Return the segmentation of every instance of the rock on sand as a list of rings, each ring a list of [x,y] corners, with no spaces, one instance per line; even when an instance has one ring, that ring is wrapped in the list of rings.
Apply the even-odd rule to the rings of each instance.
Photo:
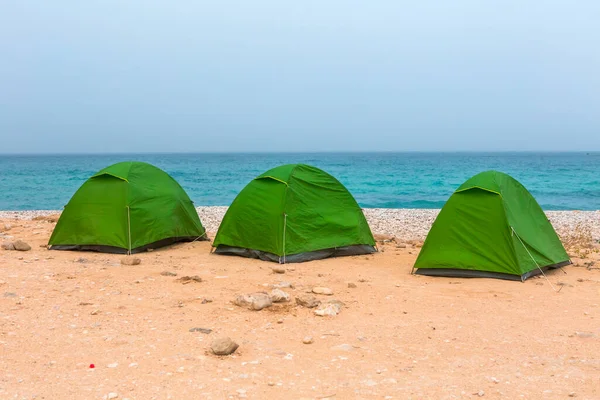
[[[327,302],[320,304],[318,308],[314,311],[315,315],[320,316],[336,316],[341,310],[344,305],[341,301],[335,300],[331,300]]]
[[[325,287],[314,287],[312,290],[312,292],[316,294],[327,295],[333,295],[333,290],[329,288]]]
[[[134,265],[138,265],[141,263],[141,259],[137,257],[131,256],[127,256],[122,259],[121,260],[121,264],[124,265],[132,266]]]
[[[232,339],[228,337],[218,338],[212,341],[211,348],[212,352],[216,355],[227,355],[231,354],[236,351],[239,345],[232,340]]]
[[[312,308],[317,307],[321,302],[321,301],[310,295],[303,295],[296,297],[296,303],[301,306],[303,307]]]
[[[272,306],[272,301],[270,296],[266,293],[258,292],[259,293],[246,294],[237,296],[233,303],[234,304],[241,307],[247,308],[251,310],[258,311],[268,307]]]
[[[270,293],[269,295],[272,301],[272,302],[277,303],[282,302],[286,302],[290,300],[289,294],[279,289],[273,289]]]

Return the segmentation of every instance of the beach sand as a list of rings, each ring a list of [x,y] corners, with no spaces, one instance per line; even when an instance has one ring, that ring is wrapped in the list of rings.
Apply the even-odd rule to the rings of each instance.
[[[410,274],[421,243],[437,211],[433,210],[364,210],[375,233],[396,235],[396,240],[380,245],[378,254],[285,265],[285,274],[272,273],[274,263],[210,254],[210,242],[184,243],[139,255],[140,265],[126,266],[119,263],[124,256],[86,252],[49,251],[45,247],[57,218],[33,217],[52,213],[0,213],[0,231],[7,224],[0,241],[22,239],[33,247],[26,252],[0,250],[0,399],[104,399],[112,392],[120,399],[214,399],[239,398],[264,399],[458,399],[462,398],[525,399],[600,399],[600,257],[598,250],[600,212],[566,212],[548,213],[569,249],[575,264],[522,283],[489,279],[463,279],[416,276]],[[294,289],[284,288],[293,301],[254,312],[230,303],[239,294],[266,291],[283,280],[294,284]],[[318,317],[309,309],[297,306],[294,300],[315,286],[331,287],[334,296],[314,295],[324,301],[333,298],[346,304],[336,317]],[[212,339],[228,335],[240,345],[234,355],[218,357],[209,351]],[[210,232],[214,232],[225,208],[200,208],[201,218]],[[181,282],[181,276],[201,276],[202,282]],[[190,332],[191,328],[211,329],[212,333]],[[314,338],[311,344],[302,343],[306,335]]]

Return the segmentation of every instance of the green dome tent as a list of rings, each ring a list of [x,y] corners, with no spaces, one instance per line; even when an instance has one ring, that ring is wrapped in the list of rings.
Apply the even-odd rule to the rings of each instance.
[[[283,263],[308,261],[334,256],[366,254],[375,252],[375,241],[362,211],[353,197],[343,185],[332,176],[317,168],[302,164],[290,164],[271,169],[253,180],[241,191],[229,208],[220,226],[213,244],[218,254],[238,255]]]
[[[168,245],[176,242],[206,239],[205,232],[192,202],[179,184],[164,171],[147,163],[137,162],[122,162],[110,166],[98,172],[85,182],[77,191],[66,206],[49,240],[50,249],[63,250],[90,250],[114,253],[135,253]]]
[[[495,171],[487,171],[474,176],[458,188],[443,207],[428,235],[414,266],[417,274],[458,277],[489,277],[516,280],[524,280],[545,270],[571,264],[569,257],[547,217],[532,195],[518,181],[506,174]]]

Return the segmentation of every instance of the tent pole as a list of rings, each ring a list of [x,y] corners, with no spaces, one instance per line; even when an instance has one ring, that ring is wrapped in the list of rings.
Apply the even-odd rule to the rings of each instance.
[[[285,250],[286,236],[287,216],[287,215],[288,214],[284,213],[284,220],[283,239],[283,264],[287,263],[286,262],[286,254]]]
[[[130,208],[131,207],[127,206],[127,210],[128,226],[128,255],[131,255],[131,233],[130,214]]]

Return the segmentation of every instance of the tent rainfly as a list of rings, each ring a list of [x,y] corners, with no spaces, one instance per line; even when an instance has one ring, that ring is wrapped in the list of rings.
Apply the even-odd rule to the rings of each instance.
[[[305,164],[291,164],[277,167],[266,172],[252,180],[237,196],[226,213],[213,243],[217,254],[237,255],[283,263],[300,262],[335,256],[366,254],[375,252],[375,242],[362,210],[347,189],[334,177],[319,169]]]
[[[428,235],[414,266],[417,274],[457,277],[489,277],[513,280],[524,280],[547,269],[556,268],[570,264],[571,262],[560,240],[539,204],[523,185],[509,175],[495,171],[487,171],[474,176],[461,185],[449,199],[440,212]]]
[[[136,253],[183,241],[206,240],[205,230],[202,225],[192,202],[179,184],[165,172],[158,168],[144,162],[122,162],[110,166],[100,171],[87,180],[77,191],[66,206],[52,234],[49,243],[51,249],[60,250],[88,250],[115,253]]]

